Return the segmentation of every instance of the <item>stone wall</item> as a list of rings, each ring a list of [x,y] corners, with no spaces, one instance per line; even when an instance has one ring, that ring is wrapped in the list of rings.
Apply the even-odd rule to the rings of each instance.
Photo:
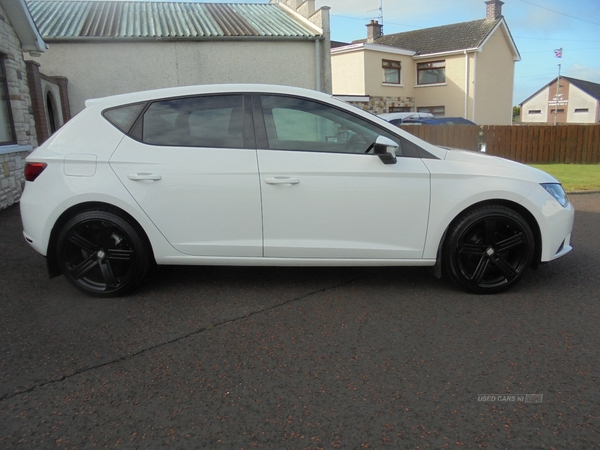
[[[22,192],[23,175],[25,158],[29,152],[19,152],[17,153],[0,154],[0,210],[5,208],[13,204],[19,200]]]
[[[415,100],[413,97],[386,97],[370,96],[367,101],[349,101],[347,102],[359,108],[374,114],[381,114],[390,112],[394,112],[394,108],[408,108],[408,111],[416,111]],[[343,99],[344,96],[338,96]]]
[[[0,209],[6,208],[19,200],[21,193],[21,185],[23,181],[23,162],[28,153],[37,145],[35,123],[31,108],[31,101],[27,79],[26,68],[20,42],[3,8],[0,5],[0,57],[3,59],[8,83],[9,96],[16,135],[17,144],[0,146]]]

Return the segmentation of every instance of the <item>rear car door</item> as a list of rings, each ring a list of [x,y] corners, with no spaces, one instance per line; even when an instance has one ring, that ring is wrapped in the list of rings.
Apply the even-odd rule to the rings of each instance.
[[[250,104],[243,94],[224,95],[207,95],[154,101],[148,105],[130,133],[117,148],[110,160],[111,167],[139,205],[171,244],[179,251],[189,255],[223,257],[262,257],[262,223],[260,189]]]

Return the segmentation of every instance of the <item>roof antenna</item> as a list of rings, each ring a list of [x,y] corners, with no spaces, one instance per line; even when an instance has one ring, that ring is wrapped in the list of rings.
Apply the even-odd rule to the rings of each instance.
[[[380,24],[382,25],[381,31],[382,30],[381,34],[383,35],[383,23],[384,25],[383,18],[383,0],[380,0],[379,15],[378,19]]]

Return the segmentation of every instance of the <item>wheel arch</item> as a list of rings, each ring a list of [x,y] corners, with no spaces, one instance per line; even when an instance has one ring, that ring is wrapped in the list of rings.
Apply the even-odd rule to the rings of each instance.
[[[95,201],[90,201],[77,204],[70,207],[61,214],[55,222],[50,234],[46,259],[48,271],[51,278],[63,274],[57,261],[56,248],[58,237],[62,228],[71,218],[80,213],[87,210],[101,210],[111,212],[120,216],[127,220],[135,229],[144,241],[152,258],[152,264],[156,264],[153,250],[151,242],[146,232],[136,219],[130,214],[124,210],[114,205],[108,203]]]
[[[443,249],[447,236],[448,232],[452,227],[463,215],[467,214],[471,211],[482,206],[497,205],[503,206],[511,209],[523,217],[531,229],[535,240],[535,251],[531,266],[535,268],[541,263],[542,243],[541,230],[539,225],[533,214],[525,207],[513,201],[504,199],[488,199],[470,205],[458,213],[448,224],[438,244],[436,263],[434,267],[434,274],[437,278],[441,278],[442,270],[441,264],[442,264]]]

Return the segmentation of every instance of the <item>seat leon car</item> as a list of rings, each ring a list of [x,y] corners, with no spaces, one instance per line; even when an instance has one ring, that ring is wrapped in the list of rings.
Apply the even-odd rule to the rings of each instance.
[[[25,240],[46,258],[50,276],[63,274],[77,289],[97,297],[121,296],[140,284],[153,265],[338,266],[432,266],[434,274],[446,277],[467,291],[480,294],[497,293],[517,283],[532,266],[557,259],[569,252],[574,212],[560,184],[548,174],[514,162],[475,152],[444,149],[424,142],[384,120],[323,93],[283,86],[236,84],[171,88],[86,101],[86,108],[27,157],[21,209]]]

